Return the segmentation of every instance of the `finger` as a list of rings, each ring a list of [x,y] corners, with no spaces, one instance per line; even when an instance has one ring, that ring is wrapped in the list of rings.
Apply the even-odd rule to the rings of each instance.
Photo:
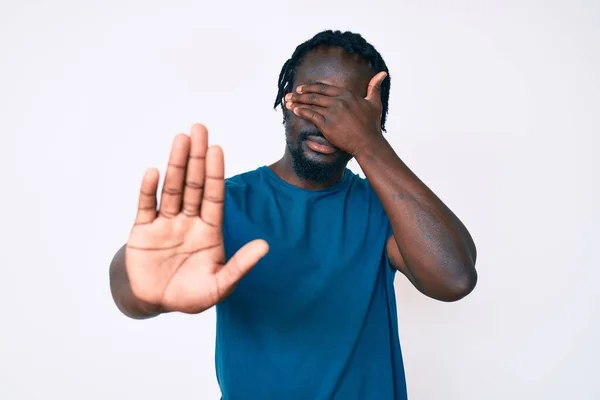
[[[157,191],[159,179],[159,174],[158,170],[153,168],[146,171],[143,178],[139,196],[138,207],[135,224],[136,225],[152,223],[155,219],[157,214]]]
[[[204,190],[201,207],[201,217],[203,221],[212,226],[222,226],[225,189],[224,174],[224,158],[222,150],[219,146],[211,146],[208,150],[206,156],[206,175],[205,179]]]
[[[203,190],[205,182],[205,173],[206,155],[208,144],[208,133],[206,127],[200,124],[196,124],[192,127],[191,134],[191,142],[190,151],[188,159],[186,176],[184,188],[182,212],[188,216],[194,217],[199,215]]]
[[[329,85],[322,83],[313,83],[315,84],[301,85],[296,88],[296,92],[300,94],[311,93],[317,93],[323,95],[335,97],[341,95],[344,91],[343,89],[335,86]]]
[[[295,105],[292,105],[294,113],[298,116],[304,119],[313,123],[316,127],[322,131],[326,128],[327,120],[324,114],[326,114],[325,108],[321,108],[304,106],[299,106]]]
[[[248,243],[238,250],[224,266],[218,271],[216,275],[220,293],[226,293],[230,291],[232,287],[236,285],[242,277],[246,275],[256,264],[256,263],[268,253],[269,249],[267,242],[261,239],[257,239]]]
[[[382,71],[375,75],[370,81],[368,85],[366,100],[377,102],[381,102],[381,85],[388,75],[386,71]]]
[[[333,97],[323,95],[316,93],[312,93],[298,94],[290,93],[285,96],[286,104],[290,103],[294,103],[310,105],[315,105],[321,107],[333,107],[336,103],[336,99]]]
[[[322,115],[327,119],[327,118],[330,114],[333,107],[323,107],[312,104],[303,104],[291,102],[286,102],[285,106],[287,110],[293,111],[297,108],[303,108],[316,111],[318,113]]]
[[[172,217],[178,214],[181,210],[186,166],[190,147],[190,141],[189,136],[182,134],[178,134],[174,139],[169,160],[166,174],[161,196],[160,213],[161,216]]]

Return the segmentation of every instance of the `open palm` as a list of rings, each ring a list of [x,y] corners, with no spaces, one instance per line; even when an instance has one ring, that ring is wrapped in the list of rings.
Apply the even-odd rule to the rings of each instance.
[[[174,140],[160,200],[160,207],[157,207],[158,171],[152,168],[145,173],[140,192],[138,213],[127,243],[125,257],[127,272],[133,293],[139,299],[165,311],[178,311],[188,313],[199,313],[213,306],[229,295],[237,283],[268,251],[268,244],[262,240],[255,240],[245,245],[226,263],[222,232],[223,210],[225,192],[223,152],[218,146],[208,147],[208,133],[204,126],[195,124],[190,135],[178,135]]]

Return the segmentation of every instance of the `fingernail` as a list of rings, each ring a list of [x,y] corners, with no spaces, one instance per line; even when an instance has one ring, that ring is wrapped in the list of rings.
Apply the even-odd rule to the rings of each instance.
[[[298,86],[296,90],[297,90],[298,93],[301,93],[303,89],[303,88],[302,84],[301,86]]]
[[[292,94],[287,94],[285,97],[286,100],[291,100],[292,96]]]

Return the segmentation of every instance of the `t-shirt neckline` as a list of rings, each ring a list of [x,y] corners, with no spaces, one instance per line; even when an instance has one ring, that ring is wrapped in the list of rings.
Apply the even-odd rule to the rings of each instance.
[[[317,194],[330,193],[339,190],[347,185],[353,172],[346,168],[342,177],[339,181],[332,185],[328,187],[321,189],[317,189],[315,190],[302,188],[289,183],[280,177],[267,165],[263,165],[263,166],[259,168],[264,173],[273,181],[280,186],[284,187],[290,190],[308,194]]]

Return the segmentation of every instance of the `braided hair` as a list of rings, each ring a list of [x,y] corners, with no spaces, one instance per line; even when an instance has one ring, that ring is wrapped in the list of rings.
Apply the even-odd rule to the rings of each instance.
[[[388,69],[382,57],[376,49],[370,44],[359,34],[347,31],[346,32],[327,30],[317,34],[311,39],[299,45],[295,50],[291,58],[287,60],[283,66],[279,76],[278,85],[278,91],[274,106],[275,110],[278,106],[284,106],[284,98],[286,94],[292,91],[296,71],[302,62],[305,56],[312,50],[319,46],[328,46],[340,48],[350,54],[358,54],[370,63],[371,68],[377,72],[385,71],[388,75],[381,84],[381,96],[382,106],[381,127],[385,133],[385,124],[388,111],[388,104],[390,88],[390,78]]]

